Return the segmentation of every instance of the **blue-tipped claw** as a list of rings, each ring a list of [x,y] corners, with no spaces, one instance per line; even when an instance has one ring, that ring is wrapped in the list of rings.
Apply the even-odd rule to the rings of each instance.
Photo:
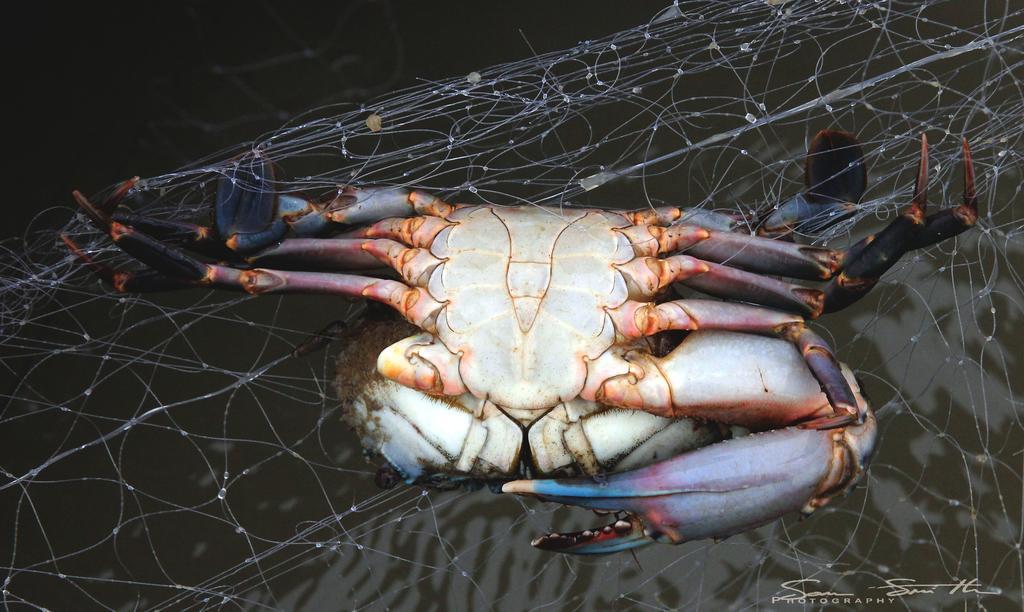
[[[717,443],[638,469],[596,479],[517,480],[504,484],[502,491],[574,506],[626,513],[626,517],[608,526],[572,533],[550,534],[534,540],[533,545],[546,550],[576,554],[601,554],[634,548],[653,541],[676,543],[709,538],[721,539],[763,525],[792,512],[810,512],[850,489],[860,478],[872,455],[877,431],[873,415],[864,405],[864,423],[831,430],[791,428],[750,435]]]

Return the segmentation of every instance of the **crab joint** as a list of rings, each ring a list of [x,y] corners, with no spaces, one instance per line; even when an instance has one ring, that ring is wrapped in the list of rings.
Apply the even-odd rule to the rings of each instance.
[[[413,217],[402,219],[385,219],[359,232],[358,235],[370,238],[389,238],[400,241],[410,246],[417,247],[429,247],[435,238],[442,230],[454,224],[437,217]]]
[[[707,272],[710,268],[706,263],[692,257],[684,255],[677,255],[663,259],[655,257],[639,257],[616,267],[622,274],[631,298],[649,298],[654,296],[670,284],[690,278]]]
[[[649,225],[638,225],[616,230],[623,234],[630,242],[637,256],[654,256],[659,254],[683,250],[710,237],[712,233],[708,230],[697,226],[681,224],[671,226],[667,228]]]
[[[452,353],[430,334],[419,334],[400,341],[388,347],[380,353],[377,362],[378,372],[385,377],[406,386],[430,393],[449,395],[457,395],[467,392],[459,373],[459,356]]]
[[[443,261],[430,254],[429,250],[421,248],[408,248],[395,241],[386,239],[378,239],[376,240],[369,240],[361,244],[361,249],[390,266],[400,274],[409,284],[421,286],[426,285],[431,273]]]
[[[432,331],[438,313],[444,304],[433,299],[425,289],[419,288],[411,288],[402,283],[394,281],[379,281],[368,285],[361,291],[362,295],[371,299],[385,303],[391,306],[413,324],[428,331]]]

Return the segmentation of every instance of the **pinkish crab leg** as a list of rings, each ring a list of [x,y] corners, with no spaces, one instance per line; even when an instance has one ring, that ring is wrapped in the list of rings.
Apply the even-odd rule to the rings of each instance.
[[[546,550],[576,554],[603,554],[629,549],[656,541],[677,543],[708,538],[723,538],[746,531],[798,511],[808,514],[848,490],[861,478],[871,458],[876,440],[875,418],[865,404],[863,424],[825,431],[791,428],[766,432],[719,442],[640,469],[589,479],[518,480],[503,484],[502,492],[536,497],[548,501],[598,510],[628,512],[628,517],[607,526],[574,533],[545,535],[533,541],[533,546]]]
[[[362,246],[368,241],[364,239],[324,238],[289,238],[276,245],[246,258],[247,263],[260,266],[315,268],[339,270],[362,270],[382,268],[380,259],[367,252]]]
[[[222,242],[217,239],[209,227],[190,223],[147,217],[133,213],[115,212],[111,217],[112,221],[131,226],[148,234],[162,241],[168,242],[213,256],[224,256],[229,252]]]
[[[814,318],[820,314],[823,301],[822,291],[788,283],[772,277],[750,273],[733,267],[704,261],[687,255],[677,255],[663,258],[653,257],[637,257],[626,263],[615,266],[624,277],[630,298],[644,300],[656,297],[669,285],[679,283],[715,297],[738,299]]]
[[[814,318],[820,314],[823,306],[823,291],[792,284],[767,276],[751,273],[729,266],[708,262],[686,255],[677,255],[663,258],[653,257],[639,257],[615,267],[623,274],[631,299],[651,299],[673,283],[679,283],[710,295],[747,301]]]
[[[686,254],[708,261],[723,263],[746,270],[811,280],[828,280],[841,266],[841,253],[832,250],[726,231],[711,230],[694,225],[681,224],[664,227],[653,225],[637,225],[617,230],[628,238],[638,256],[651,256],[682,251]]]
[[[353,225],[377,222],[387,218],[408,217],[423,215],[445,218],[454,210],[453,206],[435,197],[420,191],[409,191],[399,188],[377,187],[367,187],[361,188],[345,187],[339,195],[328,207],[329,211],[327,215],[330,221],[339,224]]]
[[[705,240],[697,243],[685,250],[686,254],[705,260],[725,264],[753,272],[772,274],[807,280],[828,280],[842,265],[841,253],[833,250],[732,232],[715,231]]]
[[[683,285],[716,297],[752,302],[760,305],[800,314],[809,318],[815,318],[822,313],[824,297],[821,290],[793,284],[768,276],[747,272],[727,265],[706,263],[707,269],[705,273],[679,280]]]
[[[399,218],[385,219],[367,227],[361,228],[345,236],[351,238],[381,238],[398,241],[411,247],[424,248],[429,248],[438,234],[445,229],[456,224],[438,217],[427,216],[423,217]]]
[[[272,293],[292,293],[327,294],[348,297],[363,297],[388,304],[413,323],[429,331],[441,304],[432,299],[426,289],[410,287],[402,282],[354,275],[318,272],[283,271],[258,268],[249,270],[241,270],[227,266],[205,263],[180,250],[160,242],[130,227],[111,221],[108,232],[114,243],[125,252],[169,278],[188,285],[219,287],[240,290],[253,294]]]
[[[629,300],[617,309],[608,311],[619,333],[628,339],[649,336],[668,330],[728,330],[776,336],[793,343],[800,351],[808,367],[820,385],[834,411],[832,416],[813,420],[802,425],[821,429],[839,427],[857,420],[856,398],[831,349],[823,339],[807,327],[801,317],[754,306],[715,301],[690,299],[671,301],[656,305]],[[683,394],[671,392],[675,381],[665,379],[665,368],[659,367],[642,379],[620,376],[607,379],[595,394],[600,401],[613,405],[643,410],[667,416],[708,416],[682,413],[676,414],[677,407],[672,397]]]

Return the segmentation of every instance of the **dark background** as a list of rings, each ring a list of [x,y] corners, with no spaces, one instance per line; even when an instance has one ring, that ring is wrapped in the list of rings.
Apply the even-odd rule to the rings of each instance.
[[[6,70],[5,148],[8,154],[5,216],[0,237],[19,235],[38,212],[52,205],[71,206],[71,189],[91,193],[133,175],[147,176],[165,172],[281,125],[288,117],[324,103],[359,102],[420,81],[458,75],[495,64],[565,47],[647,21],[668,2],[511,3],[350,1],[330,3],[281,4],[238,2],[128,3],[14,3],[5,8],[2,39]],[[57,223],[56,217],[40,223]]]
[[[90,5],[16,4],[4,11],[2,41],[8,76],[3,96],[8,176],[0,239],[63,224],[70,213],[72,188],[92,194],[133,175],[149,176],[164,173],[244,142],[280,126],[295,115],[325,104],[360,103],[424,80],[462,75],[499,63],[527,58],[532,54],[570,47],[582,40],[600,37],[647,21],[670,0],[659,2],[516,3],[360,1],[304,4],[234,2],[138,3],[119,2]],[[995,393],[968,404],[958,396],[953,400],[939,384],[938,398],[907,394],[924,416],[935,419],[943,433],[937,435],[917,422],[917,415],[888,418],[889,433],[875,464],[869,504],[861,505],[862,491],[835,511],[862,516],[865,527],[857,534],[867,554],[862,565],[835,568],[856,572],[857,591],[864,594],[884,562],[924,581],[945,579],[954,573],[1002,585],[1017,585],[1015,558],[998,520],[1016,514],[1014,505],[1008,511],[990,502],[981,508],[984,519],[965,517],[974,510],[948,503],[969,498],[964,459],[977,446],[999,458],[1014,456],[999,468],[1019,473],[1019,445],[1009,439],[976,443],[976,411],[1011,412],[1007,399]],[[843,344],[866,328],[866,339],[844,352],[844,359],[878,375],[868,380],[883,402],[897,389],[927,387],[945,358],[962,354],[955,341],[942,345],[933,334],[916,353],[906,350],[909,335],[919,328],[929,329],[933,314],[918,304],[918,311],[889,311],[885,301],[873,301],[829,321],[829,330]],[[506,565],[517,579],[541,574],[532,570],[549,563],[548,580],[560,580],[575,592],[617,592],[616,581],[652,580],[650,592],[669,601],[690,601],[692,587],[703,582],[704,548],[668,549],[652,553],[673,560],[643,568],[624,555],[608,565],[588,564],[579,576],[576,567],[534,555],[525,543],[544,523],[523,525],[493,562]],[[106,526],[100,504],[117,501],[117,496],[83,478],[93,468],[82,455],[62,486],[46,490],[55,498],[82,491],[74,500],[35,499],[48,517],[46,534],[68,547],[101,539],[83,522]],[[269,469],[253,480],[262,486],[246,495],[245,483],[232,489],[233,509],[246,513],[238,522],[284,541],[303,517],[327,515],[314,508],[263,510],[259,504],[287,498],[291,487],[315,501],[321,483],[295,482],[293,470],[276,474]],[[229,547],[209,552],[201,563],[190,557],[192,544],[205,538],[200,524],[187,538],[188,550],[178,544],[180,523],[160,525],[153,532],[163,541],[152,544],[138,536],[118,542],[119,561],[133,568],[153,556],[198,574],[196,582],[210,578],[219,562],[234,566],[246,553]],[[217,490],[198,482],[169,483],[161,463],[199,457],[198,453],[159,454],[161,446],[149,443],[146,429],[129,437],[137,452],[125,455],[146,460],[124,462],[111,477],[120,482],[146,483],[147,492],[156,491],[168,500],[194,493],[202,504],[215,497]],[[514,502],[500,504],[484,494],[469,498],[468,504],[437,513],[448,520],[438,530],[455,540],[457,551],[471,550],[464,538],[498,533],[525,514]],[[984,362],[995,379],[1018,379],[1019,360],[1011,327],[1019,310],[999,301],[999,328],[977,330],[970,315],[967,335],[993,335],[1004,343],[1009,364]],[[15,590],[47,602],[57,592],[57,601],[82,601],[73,583],[42,572],[37,583],[25,572],[16,577]],[[239,322],[222,327],[213,323],[186,334],[210,355],[240,353]],[[353,564],[391,572],[392,584],[415,599],[406,604],[429,600],[432,593],[409,588],[420,583],[412,563],[389,563],[386,554],[373,558],[381,563],[370,565],[357,555],[347,557]],[[766,598],[781,580],[798,577],[792,572],[752,570],[752,557],[739,554],[727,564],[738,576],[729,588],[743,589],[743,580],[763,580]],[[934,283],[916,282],[936,305],[955,287],[968,291],[987,282],[982,274],[956,285],[941,274]],[[72,314],[89,323],[83,327],[99,337],[96,329],[119,311],[102,301],[88,306],[74,305]],[[541,603],[519,584],[487,584],[485,594],[501,593],[506,605]],[[92,382],[78,380],[99,366],[96,356],[88,356],[81,372],[66,370],[60,381],[76,394]],[[146,574],[140,573],[129,587],[106,585],[110,602],[126,601],[144,584]],[[441,554],[433,538],[428,553],[392,544],[381,549],[415,560]],[[70,564],[113,563],[114,559],[104,546],[78,556]],[[818,516],[814,536],[831,542],[847,536],[846,531],[830,532],[828,515]],[[273,420],[276,426],[293,423],[295,431],[317,415],[308,409]],[[190,432],[203,432],[200,410],[174,412]],[[347,495],[359,486],[357,499],[368,499],[377,492],[369,478],[358,478],[344,490]],[[995,571],[986,559],[979,571],[967,559],[981,550],[985,556],[1006,556]],[[349,441],[352,435],[335,422],[323,427],[323,438]],[[134,400],[145,396],[141,391],[124,391],[110,382],[98,391]],[[883,515],[900,527],[873,537],[875,515]],[[183,310],[199,298],[178,295],[159,298]],[[65,506],[90,510],[99,518],[60,516]],[[232,454],[232,464],[253,465],[257,462],[241,449]],[[125,346],[150,346],[150,338],[116,337]],[[315,311],[312,301],[288,313],[298,320]],[[966,355],[984,354],[979,340],[972,337]],[[970,253],[986,271],[1003,267]],[[191,355],[184,347],[160,348],[167,355]],[[218,425],[223,406],[214,406],[207,417]],[[884,313],[883,326],[865,323],[874,313]],[[335,579],[334,574],[308,569],[326,583]],[[448,580],[458,580],[458,573],[451,566],[441,571]],[[944,371],[950,386],[962,385],[962,378]],[[506,520],[497,527],[481,519],[493,515]],[[156,516],[156,508],[135,509],[138,516]],[[992,481],[1019,483],[1002,471]],[[263,302],[260,321],[277,302]],[[219,530],[208,540],[220,544],[227,541]],[[957,557],[964,566],[945,566],[949,557]],[[38,448],[34,432],[21,440]],[[35,542],[44,559],[56,555]],[[290,576],[275,587],[287,593]],[[38,497],[45,485],[37,482],[31,491]],[[31,522],[23,519],[23,530],[34,533]],[[940,8],[955,14],[957,7],[948,3]],[[1015,301],[1020,291],[1011,291],[1005,302]],[[965,450],[950,451],[951,438]],[[230,370],[244,371],[246,364],[231,364]],[[798,133],[785,141],[798,147]],[[189,386],[188,393],[196,397],[202,389]],[[98,435],[91,429],[83,434],[89,441]],[[34,545],[24,537],[19,544],[25,549]],[[106,466],[108,457],[95,458],[97,465]],[[717,555],[727,555],[728,546],[715,549]],[[452,495],[436,495],[434,500],[452,500]],[[991,160],[992,147],[979,149]],[[188,466],[177,466],[174,473],[188,472]],[[155,336],[163,328],[141,330]],[[1013,499],[1018,489],[1010,488],[1006,498]],[[92,406],[111,407],[94,398]],[[176,378],[162,384],[182,386]],[[965,266],[962,276],[975,271]],[[466,536],[460,528],[471,525]],[[905,367],[902,358],[917,368]]]

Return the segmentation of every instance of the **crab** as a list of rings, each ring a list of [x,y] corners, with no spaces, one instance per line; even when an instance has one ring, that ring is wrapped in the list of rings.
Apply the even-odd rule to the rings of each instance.
[[[321,201],[273,190],[273,164],[259,156],[240,159],[222,177],[215,196],[212,227],[138,216],[120,205],[131,180],[99,206],[75,191],[76,202],[119,248],[148,267],[120,272],[94,260],[65,237],[72,252],[120,292],[199,287],[231,289],[253,293],[311,293],[381,302],[392,311],[345,332],[337,383],[346,418],[370,455],[385,459],[377,482],[386,487],[397,480],[439,486],[484,481],[503,492],[615,513],[611,524],[578,532],[548,534],[533,541],[538,548],[578,554],[611,553],[656,541],[673,543],[734,535],[798,511],[806,514],[850,490],[866,470],[876,444],[876,419],[853,374],[806,321],[846,307],[867,293],[903,253],[947,239],[975,225],[978,216],[970,151],[964,139],[964,202],[926,216],[927,141],[922,134],[920,161],[911,202],[886,228],[843,251],[799,244],[793,236],[853,213],[868,181],[861,147],[852,133],[824,129],[811,142],[805,165],[806,190],[777,207],[753,232],[730,215],[673,207],[620,210],[450,204],[423,192],[390,187],[343,188]],[[823,288],[804,287],[779,277],[826,283]],[[679,297],[692,290],[718,299]]]

